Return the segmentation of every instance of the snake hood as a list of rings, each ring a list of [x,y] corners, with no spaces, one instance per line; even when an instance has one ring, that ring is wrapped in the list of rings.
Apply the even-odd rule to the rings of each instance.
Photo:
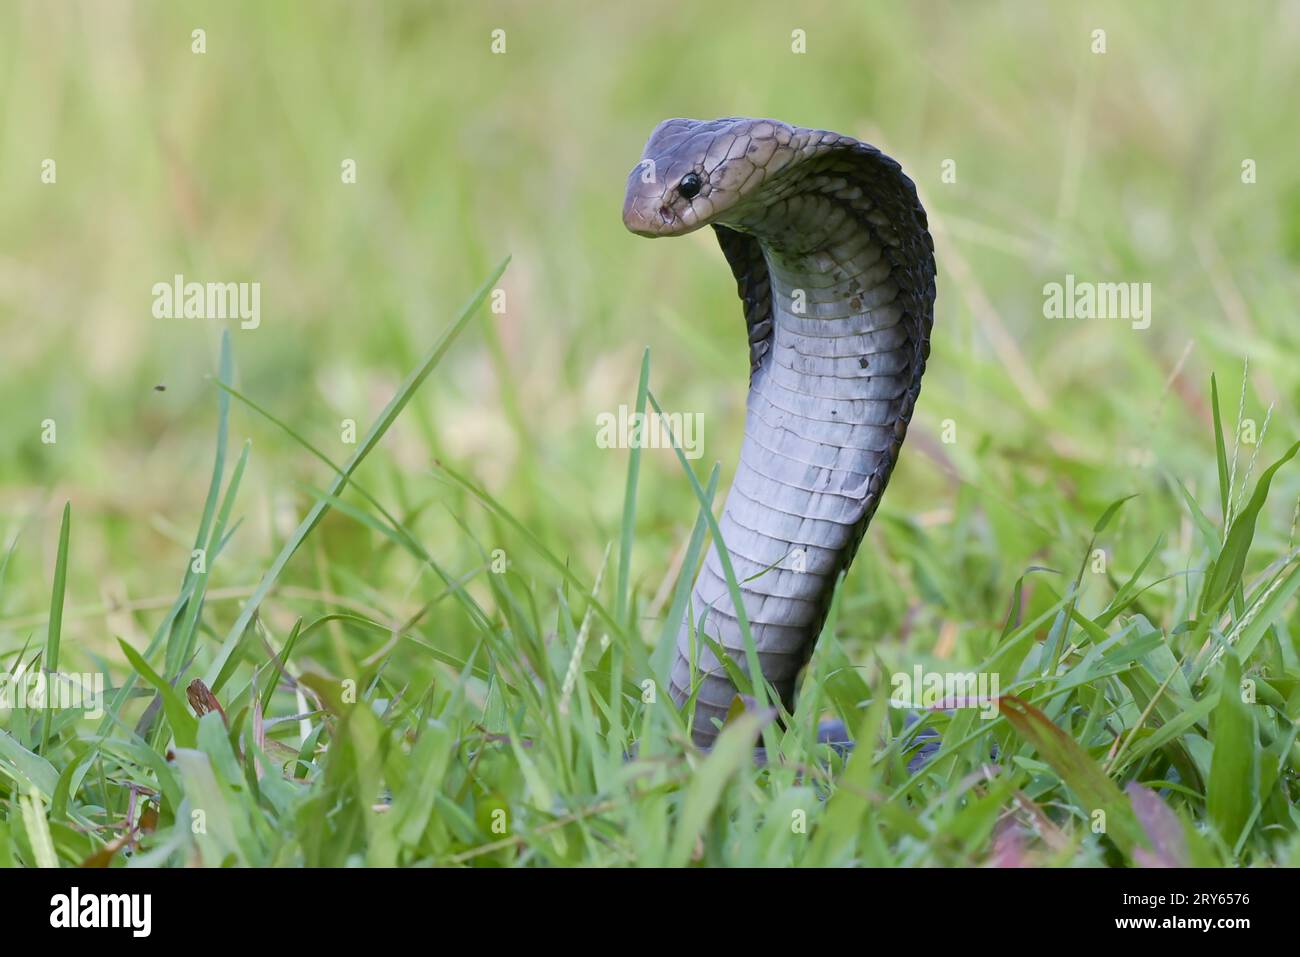
[[[852,561],[899,455],[920,390],[933,324],[936,270],[927,219],[912,182],[895,162],[874,147],[839,133],[796,127],[771,119],[730,118],[708,121],[670,118],[656,127],[629,178],[622,219],[629,230],[647,237],[676,236],[712,225],[737,284],[748,330],[751,380],[741,456],[718,526],[744,603],[740,610],[732,602],[715,540],[696,579],[689,613],[681,624],[670,684],[677,703],[694,702],[693,736],[698,744],[711,743],[737,692],[714,648],[745,670],[746,652],[740,618],[748,619],[763,676],[791,712],[797,675],[812,653],[838,579]]]

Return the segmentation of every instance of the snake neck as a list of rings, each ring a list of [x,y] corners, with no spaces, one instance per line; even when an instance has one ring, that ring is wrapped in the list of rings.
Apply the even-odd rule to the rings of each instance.
[[[759,240],[770,279],[772,335],[753,370],[740,461],[720,522],[764,675],[792,712],[796,677],[810,656],[829,607],[837,577],[851,561],[886,481],[898,446],[898,422],[911,413],[906,404],[914,348],[908,337],[887,246],[858,220],[817,202],[804,202],[798,214],[736,223]],[[692,592],[696,627],[704,614],[703,631],[744,667],[744,641],[715,542]],[[716,734],[709,717],[723,718],[736,692],[708,645],[697,639],[694,652],[701,674],[695,720],[696,740],[706,744]],[[680,701],[689,686],[689,625],[682,628],[672,690]]]

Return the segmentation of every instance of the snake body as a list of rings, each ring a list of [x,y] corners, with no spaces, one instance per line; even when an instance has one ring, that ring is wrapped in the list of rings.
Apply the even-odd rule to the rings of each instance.
[[[623,216],[629,230],[650,237],[681,235],[711,225],[736,279],[748,329],[751,371],[743,447],[719,525],[740,589],[763,675],[793,713],[796,677],[810,657],[826,616],[837,579],[850,565],[889,480],[915,407],[927,359],[936,290],[933,245],[915,187],[898,163],[871,146],[838,133],[795,127],[770,119],[728,118],[710,121],[667,119],[655,129],[629,178]],[[738,692],[717,657],[692,629],[702,629],[744,670],[746,649],[715,541],[705,557],[677,643],[669,690],[680,706],[696,692],[694,741],[710,745]]]

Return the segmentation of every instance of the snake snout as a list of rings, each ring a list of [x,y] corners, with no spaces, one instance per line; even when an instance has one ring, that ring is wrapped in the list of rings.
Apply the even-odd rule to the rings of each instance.
[[[663,190],[652,183],[647,184],[641,182],[635,169],[629,181],[623,209],[623,221],[626,228],[633,233],[645,237],[655,237],[662,233],[661,221],[665,224],[671,220],[663,218],[662,208],[664,203]]]
[[[623,212],[623,221],[626,228],[633,233],[642,236],[656,236],[653,223],[647,220],[641,208],[630,200]]]

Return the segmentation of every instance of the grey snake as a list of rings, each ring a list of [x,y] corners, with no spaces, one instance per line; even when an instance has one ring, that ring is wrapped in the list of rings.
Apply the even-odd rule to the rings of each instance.
[[[874,147],[844,135],[765,119],[729,118],[707,121],[671,118],[657,125],[628,181],[623,217],[627,229],[646,237],[678,236],[711,225],[736,281],[748,330],[751,380],[740,459],[718,524],[733,565],[764,677],[793,714],[796,679],[811,655],[826,618],[836,582],[852,562],[898,458],[915,407],[928,357],[936,291],[933,244],[914,184],[895,161]],[[691,633],[700,627],[744,670],[746,657],[738,616],[727,587],[715,540],[705,557],[678,638],[669,691],[679,706],[696,694],[693,739],[710,746],[738,691],[713,651]]]

